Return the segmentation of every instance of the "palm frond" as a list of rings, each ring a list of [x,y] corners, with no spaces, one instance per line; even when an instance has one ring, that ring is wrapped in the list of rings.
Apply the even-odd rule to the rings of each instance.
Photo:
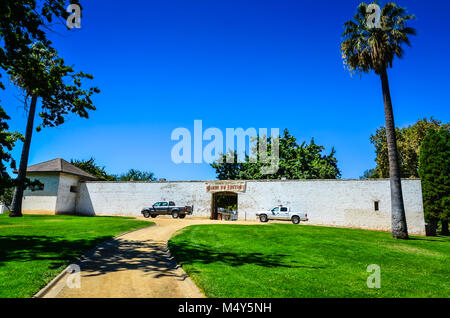
[[[400,7],[396,4],[392,2],[385,5],[381,10],[380,22],[381,28],[369,28],[367,22],[369,17],[374,12],[370,12],[369,4],[362,2],[357,8],[353,19],[344,23],[344,31],[342,36],[341,51],[344,64],[351,72],[367,73],[373,70],[378,74],[383,68],[392,67],[395,56],[401,58],[404,54],[403,45],[412,45],[408,36],[417,34],[416,29],[406,26],[409,21],[415,19],[415,16],[408,14],[405,8]],[[373,3],[378,4],[375,0]]]

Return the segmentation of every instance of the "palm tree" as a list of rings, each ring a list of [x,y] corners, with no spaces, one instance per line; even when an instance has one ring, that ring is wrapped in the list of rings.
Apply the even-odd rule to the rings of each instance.
[[[387,3],[381,10],[379,18],[379,24],[373,25],[374,7],[375,1],[371,4],[362,3],[357,7],[357,12],[353,19],[344,24],[343,42],[341,44],[341,50],[344,63],[351,72],[368,73],[372,70],[380,76],[383,94],[389,159],[392,220],[391,230],[393,238],[408,239],[408,234],[401,185],[401,180],[395,130],[394,118],[388,79],[387,68],[393,66],[394,57],[400,58],[404,55],[403,44],[410,46],[409,35],[416,35],[415,29],[406,26],[407,21],[416,18],[412,15],[407,14],[406,10],[394,3]]]
[[[36,76],[35,81],[37,82],[43,78],[37,75],[48,73],[55,62],[56,52],[49,49],[43,44],[41,42],[37,42],[32,45],[28,57],[25,62],[21,72],[17,74],[23,73],[25,75],[13,75],[11,78],[15,85],[21,87],[25,94],[25,105],[31,96],[31,100],[29,104],[27,124],[25,136],[16,183],[13,200],[11,204],[12,208],[9,215],[11,217],[22,217],[22,201],[26,178],[26,172],[34,123],[37,101],[39,96],[37,91],[30,82],[25,80],[26,77],[30,78],[30,74],[35,73]]]

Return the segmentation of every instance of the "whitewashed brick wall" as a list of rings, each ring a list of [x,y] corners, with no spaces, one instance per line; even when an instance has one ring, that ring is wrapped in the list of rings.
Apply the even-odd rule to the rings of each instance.
[[[391,225],[389,180],[310,180],[288,181],[247,181],[246,192],[238,194],[238,204],[239,220],[255,220],[257,211],[269,209],[278,204],[288,205],[297,210],[308,213],[309,224],[347,227],[389,231]],[[139,215],[143,206],[151,206],[155,201],[175,201],[177,205],[194,205],[194,217],[209,218],[211,213],[211,193],[206,193],[206,181],[182,181],[178,182],[86,182],[80,184],[80,191],[76,207],[77,213],[88,215]],[[419,235],[425,234],[421,185],[420,179],[409,180],[402,180],[403,193],[409,233]],[[379,201],[379,211],[374,211],[374,201]]]

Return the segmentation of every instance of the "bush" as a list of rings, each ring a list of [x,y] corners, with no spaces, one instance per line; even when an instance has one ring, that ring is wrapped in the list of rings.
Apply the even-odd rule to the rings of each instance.
[[[448,222],[450,214],[450,132],[448,128],[442,128],[437,131],[433,130],[429,130],[422,143],[419,159],[419,173],[422,183],[423,201],[424,205],[425,219],[431,228],[430,235],[435,235],[436,230],[438,225],[438,221],[441,221],[443,226],[442,231],[445,235],[448,231]]]

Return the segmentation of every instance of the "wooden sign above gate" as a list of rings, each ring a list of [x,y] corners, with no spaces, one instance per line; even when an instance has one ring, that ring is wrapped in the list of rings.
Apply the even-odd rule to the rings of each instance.
[[[234,182],[229,181],[231,182],[210,182],[206,183],[206,192],[228,192],[226,191],[233,192],[245,192],[246,188],[246,182],[244,181],[232,181]]]

